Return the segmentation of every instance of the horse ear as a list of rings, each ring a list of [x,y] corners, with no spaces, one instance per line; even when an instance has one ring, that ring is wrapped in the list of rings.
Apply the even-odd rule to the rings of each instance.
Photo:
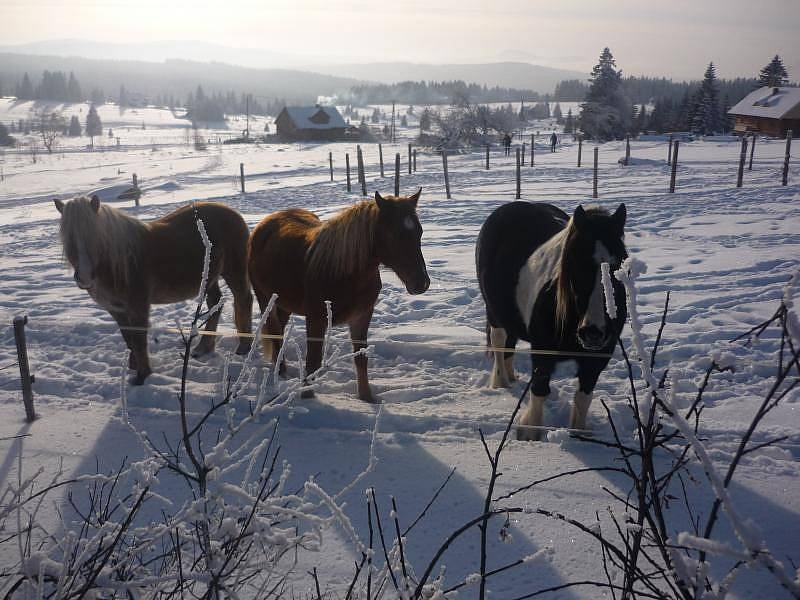
[[[621,203],[612,216],[612,220],[619,229],[620,235],[623,233],[626,220],[626,207],[624,203]]]
[[[586,214],[582,206],[578,205],[575,210],[573,216],[573,221],[574,225],[579,231],[583,229],[586,223],[587,219]]]
[[[420,187],[416,193],[411,196],[408,197],[408,199],[411,203],[414,208],[416,209],[420,196],[421,196],[422,188]]]
[[[56,198],[54,201],[55,206],[58,211],[58,212],[63,214],[64,204],[61,200]]]
[[[94,212],[98,212],[99,211],[100,203],[101,202],[99,196],[95,194],[91,198],[90,204]]]
[[[379,209],[383,209],[387,207],[389,203],[389,202],[382,197],[377,190],[375,193],[375,201],[379,208]]]

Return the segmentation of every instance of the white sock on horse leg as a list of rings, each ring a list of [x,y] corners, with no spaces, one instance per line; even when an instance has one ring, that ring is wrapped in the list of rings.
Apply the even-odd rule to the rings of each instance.
[[[547,396],[539,396],[531,393],[527,410],[520,416],[519,425],[541,426],[543,422],[543,407]],[[517,439],[521,440],[534,441],[539,440],[542,432],[538,429],[523,428],[518,429]]]
[[[504,364],[508,381],[511,383],[515,382],[517,379],[514,369],[513,363],[514,361],[514,355],[511,356],[504,359]]]
[[[499,388],[508,387],[509,384],[503,363],[504,360],[502,351],[492,351],[493,359],[493,363],[492,372],[490,380],[490,388]],[[504,348],[507,338],[505,329],[490,327],[490,344],[492,348]]]
[[[592,392],[588,393],[585,393],[580,390],[576,390],[571,411],[570,424],[570,428],[577,429],[585,429],[588,410],[593,396]]]

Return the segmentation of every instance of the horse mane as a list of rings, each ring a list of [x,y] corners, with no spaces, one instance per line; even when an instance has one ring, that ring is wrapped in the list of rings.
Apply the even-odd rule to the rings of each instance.
[[[148,225],[107,204],[101,203],[97,212],[92,208],[90,199],[81,196],[64,204],[60,224],[60,235],[64,254],[69,246],[80,239],[92,260],[101,257],[110,270],[115,284],[123,287],[129,282],[132,267],[137,263],[142,239],[148,230]]]
[[[565,237],[561,252],[555,283],[555,310],[556,330],[561,337],[565,333],[567,324],[572,315],[576,314],[576,296],[573,284],[568,274],[574,269],[575,262],[574,249],[577,239],[580,234],[574,223],[574,219],[570,218],[567,224]],[[610,216],[604,208],[597,206],[585,208],[586,216],[591,219],[597,216]]]
[[[310,277],[328,279],[332,277],[341,277],[355,273],[368,266],[374,247],[375,230],[379,212],[377,204],[372,200],[360,202],[342,211],[320,225],[306,255],[307,261],[307,272]]]

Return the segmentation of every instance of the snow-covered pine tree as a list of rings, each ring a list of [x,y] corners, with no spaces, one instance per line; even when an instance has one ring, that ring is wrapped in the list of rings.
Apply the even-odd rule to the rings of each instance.
[[[719,93],[717,85],[715,69],[712,61],[707,68],[704,77],[701,87],[697,94],[693,117],[691,123],[693,132],[702,135],[709,135],[721,130],[723,126],[719,100]]]
[[[70,137],[79,137],[81,134],[81,126],[79,121],[76,115],[73,115],[70,120],[69,127],[67,135]]]
[[[88,137],[89,135],[91,144],[93,147],[93,137],[102,135],[102,123],[94,104],[92,104],[87,115],[86,120],[85,132]]]
[[[622,139],[630,129],[631,103],[621,91],[621,71],[616,70],[616,63],[608,47],[602,50],[598,64],[593,68],[590,79],[590,87],[582,107],[580,118],[580,129],[590,137],[599,140]]]
[[[759,84],[762,86],[779,87],[788,84],[788,73],[779,55],[775,55],[773,59],[765,67],[761,69],[759,76]]]

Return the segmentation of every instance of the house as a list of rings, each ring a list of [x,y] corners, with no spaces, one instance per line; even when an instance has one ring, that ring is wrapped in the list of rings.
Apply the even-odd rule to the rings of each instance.
[[[787,130],[793,130],[793,136],[800,134],[800,87],[762,87],[748,95],[729,110],[728,114],[735,117],[734,133],[743,134],[749,132],[757,132],[776,137],[785,137]]]
[[[284,107],[276,118],[275,123],[278,138],[283,141],[332,141],[344,139],[348,126],[335,106],[324,106],[316,105],[311,107]]]

